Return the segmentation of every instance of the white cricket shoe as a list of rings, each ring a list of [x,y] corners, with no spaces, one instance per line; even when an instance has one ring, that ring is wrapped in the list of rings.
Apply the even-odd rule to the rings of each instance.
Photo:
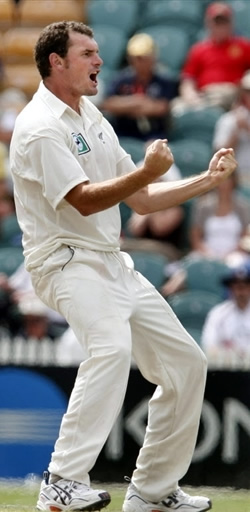
[[[94,511],[99,510],[108,505],[111,500],[109,493],[103,490],[96,490],[92,489],[86,485],[72,481],[61,479],[54,483],[50,484],[43,481],[41,487],[37,505],[37,510],[42,511],[56,512],[69,511]]]
[[[166,512],[170,511],[187,512],[204,512],[212,508],[212,503],[207,497],[197,496],[190,496],[184,492],[179,488],[162,501],[157,503],[150,502],[141,496],[136,489],[134,485],[130,482],[122,508],[123,512]]]

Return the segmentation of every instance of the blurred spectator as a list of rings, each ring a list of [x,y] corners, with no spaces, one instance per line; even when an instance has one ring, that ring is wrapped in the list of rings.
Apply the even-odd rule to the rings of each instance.
[[[248,256],[249,259],[250,257],[250,223],[247,228],[247,231],[245,235],[241,237],[239,244],[239,248],[240,250],[243,254],[243,258]]]
[[[232,255],[241,251],[240,244],[243,237],[247,234],[247,230],[250,220],[249,204],[241,198],[237,192],[237,175],[235,173],[218,186],[216,190],[202,196],[193,202],[193,207],[189,237],[191,249],[187,257],[190,258],[204,258],[217,259],[223,261],[228,264]],[[186,274],[182,267],[181,260],[172,267],[169,267],[169,278],[160,290],[165,297],[176,292],[185,287]]]
[[[221,350],[232,351],[242,357],[250,352],[250,265],[242,265],[230,270],[229,274],[223,280],[223,284],[228,288],[229,294],[228,299],[212,308],[207,317],[203,328],[201,340],[201,345],[208,358],[209,361],[215,361],[220,354]]]
[[[0,140],[5,143],[8,147],[10,142],[15,122],[17,116],[27,103],[28,100],[26,96],[21,90],[14,88],[10,87],[2,91],[0,95]]]
[[[118,136],[125,136],[134,137],[145,141],[155,138],[167,138],[169,115],[169,104],[176,94],[176,82],[167,75],[166,72],[157,61],[157,49],[154,40],[147,34],[135,34],[128,42],[127,49],[127,55],[129,67],[119,72],[117,76],[108,87],[106,97],[101,105],[101,109],[112,115],[110,120],[114,127]]]
[[[2,170],[0,178],[5,180],[5,186],[7,186],[8,190],[5,197],[5,206],[7,206],[7,197],[9,194],[9,204],[11,207],[12,185],[12,180],[10,176],[9,165],[9,146],[16,118],[19,113],[27,103],[27,97],[21,90],[11,87],[3,90],[0,94],[0,144],[2,144],[5,149],[0,149],[0,159],[2,159],[2,166],[0,161],[0,166]],[[3,153],[3,157],[1,157],[2,151]],[[1,206],[3,206],[1,199]],[[2,177],[2,171],[4,174]],[[1,211],[0,216],[1,218]]]
[[[182,232],[181,229],[184,216],[184,209],[182,205],[145,215],[141,215],[133,212],[126,226],[126,235],[138,238],[144,238],[166,242],[173,245],[174,247],[178,248],[181,242],[181,236]],[[181,179],[181,174],[178,168],[174,163],[164,175],[162,175],[160,181],[175,181]],[[137,166],[140,166],[141,162],[138,162]]]
[[[250,265],[250,223],[247,227],[246,231],[241,237],[239,241],[238,248],[234,251],[233,251],[225,258],[225,262],[228,267],[233,268],[245,264]]]
[[[20,334],[26,337],[31,336],[40,338],[45,335],[53,339],[61,336],[68,326],[64,318],[55,311],[49,308],[42,303],[35,294],[31,280],[30,275],[26,270],[23,262],[15,272],[9,277],[2,273],[0,275],[0,323],[4,323],[12,335]]]
[[[17,222],[15,205],[11,178],[5,168],[3,172],[7,172],[7,175],[2,178],[0,176],[0,246],[10,246],[21,247],[21,231],[19,227]],[[5,146],[5,154],[8,152]]]
[[[228,4],[220,2],[215,2],[208,5],[205,14],[205,25],[207,33],[204,39],[199,41],[192,45],[187,55],[181,74],[179,93],[179,98],[173,102],[173,110],[194,107],[198,107],[212,105],[217,105],[226,109],[230,108],[237,94],[239,83],[243,75],[250,67],[250,40],[234,34],[233,13],[232,9]]]
[[[216,151],[221,147],[233,147],[235,151],[235,155],[238,163],[237,173],[238,173],[239,186],[246,187],[250,190],[250,71],[247,71],[244,75],[240,83],[240,89],[238,99],[229,112],[222,114],[216,124],[213,144]]]
[[[246,232],[247,227],[250,221],[250,213],[248,203],[241,198],[237,191],[237,174],[235,173],[217,187],[216,191],[205,195],[195,201],[191,220],[190,237],[191,251],[203,257],[207,257],[224,260],[230,253],[238,249],[240,239]]]
[[[0,142],[0,182],[5,180],[7,178],[8,174],[8,151],[5,144],[1,141]]]
[[[15,213],[15,207],[14,198],[12,190],[9,185],[9,183],[7,179],[0,179],[0,239],[1,237],[1,220],[2,218],[12,214]]]
[[[32,338],[40,340],[46,337],[51,337],[49,327],[50,327],[48,315],[48,309],[36,295],[32,291],[22,295],[18,303],[18,307],[22,317],[20,332],[17,334],[22,335],[25,339]]]

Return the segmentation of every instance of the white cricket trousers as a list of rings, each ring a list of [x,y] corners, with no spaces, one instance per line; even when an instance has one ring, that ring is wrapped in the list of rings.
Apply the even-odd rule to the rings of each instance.
[[[187,471],[191,461],[196,442],[206,379],[206,358],[196,343],[183,327],[165,300],[143,276],[134,270],[130,256],[121,252],[100,252],[80,248],[63,246],[32,272],[32,281],[37,293],[45,303],[65,317],[78,339],[90,356],[80,364],[74,387],[61,426],[49,467],[50,472],[63,478],[89,484],[89,475],[122,407],[129,376],[132,353],[142,375],[157,387],[149,403],[148,423],[144,443],[140,450],[132,480],[140,493],[148,500],[158,502],[174,490]]]

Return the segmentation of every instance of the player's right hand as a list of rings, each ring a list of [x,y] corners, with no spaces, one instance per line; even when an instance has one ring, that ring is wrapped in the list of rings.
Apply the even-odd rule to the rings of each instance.
[[[152,176],[152,181],[156,179],[162,175],[170,168],[174,161],[173,155],[167,143],[167,139],[157,139],[149,145],[146,151],[144,162],[143,171],[145,171]]]

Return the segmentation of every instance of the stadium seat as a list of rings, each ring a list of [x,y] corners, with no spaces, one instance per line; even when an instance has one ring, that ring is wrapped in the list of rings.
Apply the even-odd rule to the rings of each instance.
[[[203,328],[204,322],[209,311],[217,304],[221,302],[221,296],[210,292],[199,290],[190,290],[174,294],[168,297],[167,300],[169,304],[183,325],[187,330],[191,328],[200,330]]]
[[[144,158],[145,154],[145,146],[144,142],[138,139],[131,137],[120,136],[119,139],[120,144],[128,154],[130,154],[133,161],[136,164]]]
[[[18,12],[18,8],[14,1],[10,0],[1,0],[0,3],[0,31],[4,31],[7,30],[13,26],[14,26],[17,20]]]
[[[23,254],[23,249],[19,247],[3,247],[0,251],[0,272],[5,274],[9,276],[15,272],[21,263],[23,263],[24,259]]]
[[[168,142],[174,156],[175,162],[181,173],[183,177],[185,177],[205,171],[212,156],[211,145],[204,141],[187,138]]]
[[[169,140],[184,139],[188,136],[189,138],[206,142],[211,145],[212,143],[215,125],[217,121],[224,111],[221,107],[207,107],[206,108],[196,109],[190,109],[180,113],[173,113],[171,131],[169,138]]]
[[[151,36],[155,41],[158,48],[158,53],[159,61],[166,66],[168,70],[177,76],[178,75],[183,64],[189,48],[189,38],[188,34],[184,32],[181,28],[173,26],[155,25],[150,25],[136,32],[137,33],[145,32]]]
[[[108,69],[113,70],[118,70],[122,63],[125,55],[127,41],[127,37],[117,27],[101,24],[92,24],[92,28],[94,32],[94,36],[99,46],[100,51],[100,55],[104,62],[104,66]]]
[[[173,26],[185,32],[192,38],[203,21],[203,7],[201,2],[196,0],[155,0],[147,3],[145,10],[142,14],[140,25],[145,29],[149,25],[163,25],[164,27]]]
[[[121,234],[122,236],[126,236],[126,225],[131,216],[132,212],[132,210],[125,202],[121,202],[119,205],[121,218]]]
[[[234,14],[234,22],[235,32],[240,35],[249,38],[250,32],[250,5],[249,0],[227,0],[227,3],[232,7]]]
[[[195,199],[191,199],[183,203],[184,214],[184,218],[182,222],[181,229],[181,233],[179,245],[179,248],[182,252],[182,254],[185,254],[191,250],[190,241],[190,236],[189,236],[192,219],[192,211],[194,200]]]
[[[244,200],[249,202],[250,204],[250,186],[243,185],[239,185],[237,189],[238,192],[241,197],[245,199]]]
[[[41,78],[35,64],[5,64],[4,88],[13,87],[22,90],[29,98],[33,95],[37,88],[41,79]]]
[[[54,22],[65,20],[83,21],[84,15],[84,10],[81,4],[76,0],[64,1],[66,0],[44,0],[40,1],[28,0],[22,0],[20,3],[20,24],[23,26],[35,26],[42,27]]]
[[[22,241],[22,233],[17,220],[16,213],[6,216],[1,219],[0,230],[0,251],[2,247],[22,247],[21,239]]]
[[[225,298],[225,290],[223,285],[221,281],[228,271],[227,265],[222,262],[218,260],[206,259],[194,260],[186,258],[186,261],[183,261],[183,267],[186,272],[186,285],[189,290],[201,290],[221,296],[221,300]]]
[[[158,289],[163,285],[165,279],[165,275],[164,270],[165,270],[165,266],[168,262],[168,258],[161,254],[152,253],[145,251],[129,251],[129,253],[134,262],[135,270],[139,271],[145,277]]]
[[[127,36],[129,36],[133,33],[137,26],[138,8],[137,0],[128,0],[124,1],[118,0],[98,0],[87,0],[86,9],[87,22],[91,26],[98,24],[102,24],[116,27]]]
[[[197,343],[200,347],[201,345],[201,340],[202,330],[197,328],[187,327],[186,329],[187,331],[193,338]]]
[[[14,27],[7,30],[3,35],[2,45],[3,51],[3,59],[4,63],[13,63],[17,64],[24,63],[34,63],[33,59],[33,55],[34,47],[41,31],[40,28],[34,27]]]

